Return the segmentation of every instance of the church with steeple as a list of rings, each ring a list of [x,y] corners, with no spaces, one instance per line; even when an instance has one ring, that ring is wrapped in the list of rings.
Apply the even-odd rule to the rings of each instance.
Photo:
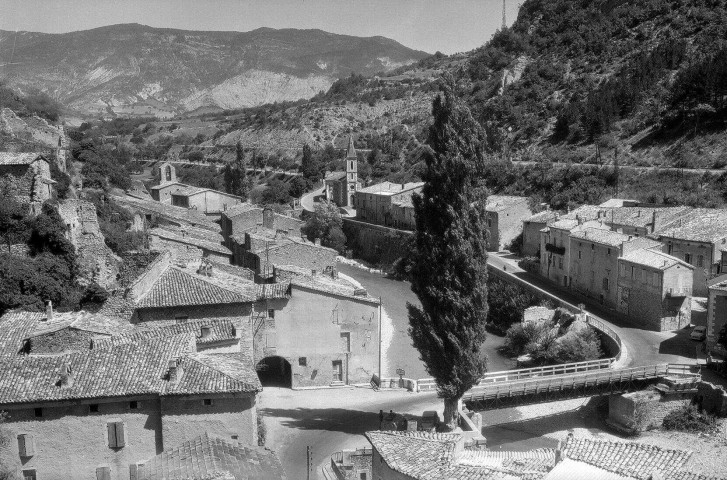
[[[355,205],[355,192],[360,189],[360,184],[358,178],[358,166],[356,150],[354,146],[352,135],[349,139],[345,163],[345,171],[332,172],[326,175],[325,180],[325,196],[327,200],[332,202],[341,207],[353,209]]]

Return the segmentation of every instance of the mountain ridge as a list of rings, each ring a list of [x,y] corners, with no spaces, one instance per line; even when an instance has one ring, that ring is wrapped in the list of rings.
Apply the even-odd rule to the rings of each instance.
[[[228,101],[217,105],[214,95],[208,95],[205,106],[228,108],[253,107],[265,102],[287,101],[310,97],[330,86],[337,79],[355,73],[370,75],[415,62],[428,54],[413,50],[385,37],[360,37],[336,34],[314,29],[305,30],[261,28],[247,32],[221,31],[197,31],[154,27],[138,24],[120,24],[60,34],[0,31],[0,50],[14,52],[4,72],[11,85],[24,89],[35,88],[44,91],[73,110],[88,115],[144,115],[166,117],[186,111],[189,104],[200,106],[192,100],[218,89]],[[256,85],[244,75],[255,71],[254,79],[268,83],[271,90],[260,99],[258,93],[246,94],[247,89]],[[287,91],[280,75],[302,86]]]

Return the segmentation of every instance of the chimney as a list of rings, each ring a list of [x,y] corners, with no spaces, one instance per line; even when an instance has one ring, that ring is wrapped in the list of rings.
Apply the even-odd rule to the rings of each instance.
[[[53,310],[52,301],[48,300],[46,308],[46,318],[41,320],[53,321]]]
[[[556,448],[555,455],[555,463],[556,465],[560,463],[563,459],[564,458],[562,450],[562,443],[563,442],[559,441]]]
[[[652,216],[652,234],[657,228],[657,212],[658,211],[654,210]]]
[[[73,384],[73,377],[70,364],[69,363],[65,363],[61,366],[60,373],[59,386],[63,388],[64,387],[71,387]]]
[[[211,333],[211,326],[207,325],[203,325],[202,327],[201,325],[201,338],[204,339],[209,337]]]
[[[173,359],[168,362],[168,378],[169,382],[173,384],[177,384],[181,378],[182,374],[182,367],[179,363],[178,359]]]
[[[320,246],[321,244],[321,239],[319,238],[315,238],[314,242],[316,246]]]
[[[641,216],[641,210],[639,210],[641,209],[637,210],[637,218]]]
[[[401,183],[401,189],[404,190],[405,188],[405,183]]]

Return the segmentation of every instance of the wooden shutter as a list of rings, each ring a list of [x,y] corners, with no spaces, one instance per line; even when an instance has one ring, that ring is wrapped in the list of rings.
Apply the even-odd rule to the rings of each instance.
[[[96,480],[111,480],[111,470],[109,466],[100,466],[96,468]]]
[[[35,455],[35,448],[33,436],[29,434],[19,434],[18,438],[19,456],[24,457],[30,457]]]
[[[129,476],[130,480],[137,480],[143,477],[143,475],[142,464],[130,464],[129,467]]]
[[[116,438],[116,423],[114,422],[108,422],[107,424],[108,442],[108,446],[111,448],[115,448],[117,447]]]
[[[120,448],[125,446],[124,425],[122,422],[115,422],[115,427],[116,445],[119,449]]]

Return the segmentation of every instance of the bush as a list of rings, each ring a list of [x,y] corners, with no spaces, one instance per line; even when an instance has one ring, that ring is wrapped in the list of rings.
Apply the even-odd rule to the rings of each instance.
[[[540,298],[536,295],[518,285],[514,285],[495,276],[490,276],[488,280],[488,296],[487,298],[489,310],[488,320],[490,324],[490,328],[504,332],[512,325],[521,321],[523,313],[526,308],[540,304]]]
[[[663,420],[663,429],[670,430],[695,433],[706,432],[712,432],[717,426],[716,418],[712,415],[699,411],[694,405],[689,405],[669,413]]]
[[[518,262],[518,266],[527,272],[536,273],[540,272],[539,271],[540,260],[536,257],[525,257]]]

